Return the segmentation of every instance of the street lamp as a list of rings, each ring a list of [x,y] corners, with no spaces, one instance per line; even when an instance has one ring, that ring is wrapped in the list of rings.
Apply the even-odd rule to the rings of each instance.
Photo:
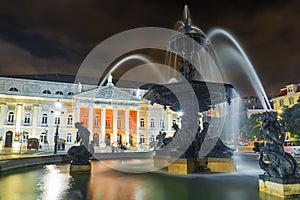
[[[57,148],[58,144],[57,146],[58,136],[58,123],[59,117],[62,113],[63,115],[63,112],[61,112],[62,105],[59,101],[59,99],[55,102],[55,106],[56,110],[55,111],[51,111],[51,113],[54,113],[56,122],[56,129],[54,139],[54,154],[57,154]]]

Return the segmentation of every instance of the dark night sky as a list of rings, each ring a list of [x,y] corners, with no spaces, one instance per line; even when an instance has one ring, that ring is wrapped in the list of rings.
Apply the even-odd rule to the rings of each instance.
[[[191,12],[193,23],[199,27],[205,32],[214,27],[220,27],[230,31],[241,43],[252,62],[268,93],[274,95],[279,92],[280,88],[292,82],[300,83],[300,1],[296,0],[291,1],[273,0],[217,0],[203,1],[199,0],[191,1],[167,1],[159,0],[146,1],[136,0],[132,1],[72,0],[46,0],[10,1],[1,1],[0,12],[0,75],[51,73],[75,74],[86,55],[98,44],[113,35],[129,29],[141,27],[157,27],[172,28],[177,20],[181,19],[184,5],[188,4]]]

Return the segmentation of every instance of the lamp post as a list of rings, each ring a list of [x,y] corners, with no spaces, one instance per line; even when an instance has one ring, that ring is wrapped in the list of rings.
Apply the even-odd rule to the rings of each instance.
[[[54,139],[54,154],[57,154],[57,149],[58,133],[59,135],[58,130],[59,125],[58,123],[59,117],[62,113],[61,111],[62,105],[59,101],[59,99],[55,102],[55,106],[56,110],[51,112],[54,113],[56,122],[56,129]]]

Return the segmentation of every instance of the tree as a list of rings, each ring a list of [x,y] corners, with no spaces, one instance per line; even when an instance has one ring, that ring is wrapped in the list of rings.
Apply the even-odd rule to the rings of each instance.
[[[243,135],[246,139],[254,140],[255,136],[258,139],[263,139],[261,135],[259,134],[261,125],[262,124],[260,118],[261,114],[259,113],[255,114],[252,114],[249,119],[246,119],[245,124],[244,124],[242,129]]]
[[[282,120],[285,121],[285,122],[287,126],[287,132],[288,130],[291,134],[295,134],[298,138],[300,135],[300,98],[299,98],[296,105],[293,106],[289,108],[285,108],[282,115]]]

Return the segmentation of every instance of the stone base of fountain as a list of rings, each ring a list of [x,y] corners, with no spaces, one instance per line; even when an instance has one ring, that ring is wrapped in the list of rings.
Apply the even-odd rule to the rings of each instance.
[[[209,169],[212,172],[234,172],[235,170],[235,163],[233,158],[223,158],[210,157],[206,158],[207,162],[207,166],[205,168]]]
[[[262,192],[286,198],[289,198],[300,197],[300,180],[296,178],[285,179],[281,178],[275,178],[269,177],[265,175],[259,175],[259,190]]]
[[[172,162],[174,160],[168,160],[173,163],[168,165],[168,171],[169,173],[178,174],[187,174],[194,173],[195,171],[196,166],[195,162],[196,163],[194,158],[180,158]]]
[[[74,164],[70,164],[70,173],[90,173],[91,171],[91,164],[80,165]]]

